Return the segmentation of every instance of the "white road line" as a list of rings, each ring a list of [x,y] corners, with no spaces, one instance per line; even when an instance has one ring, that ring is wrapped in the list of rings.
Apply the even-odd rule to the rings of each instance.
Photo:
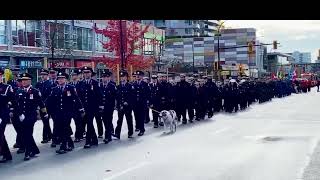
[[[138,169],[142,167],[148,165],[146,164],[150,164],[150,162],[149,162],[143,161],[145,162],[142,162],[125,170],[112,175],[112,176],[106,178],[103,180],[111,180],[121,176],[127,173],[136,169]]]
[[[218,134],[226,131],[232,128],[228,127],[226,128],[225,128],[215,131],[209,134]]]

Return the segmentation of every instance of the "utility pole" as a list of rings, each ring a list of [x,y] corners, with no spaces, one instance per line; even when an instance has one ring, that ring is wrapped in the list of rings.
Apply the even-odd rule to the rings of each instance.
[[[194,60],[195,62],[194,55],[194,38],[192,44],[192,48],[193,62],[193,73],[195,73],[195,67]]]
[[[121,63],[121,70],[125,69],[124,68],[124,57],[125,59],[124,54],[123,39],[123,35],[122,30],[123,32],[122,25],[122,20],[119,20],[119,26],[120,30],[119,28],[120,36],[120,49]]]

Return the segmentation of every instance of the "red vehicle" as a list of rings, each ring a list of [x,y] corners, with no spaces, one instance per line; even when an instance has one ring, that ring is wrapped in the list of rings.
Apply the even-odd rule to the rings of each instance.
[[[314,87],[318,84],[317,83],[316,75],[312,73],[303,73],[305,74],[301,74],[301,78],[303,79],[307,79],[308,83],[308,86],[309,88]]]

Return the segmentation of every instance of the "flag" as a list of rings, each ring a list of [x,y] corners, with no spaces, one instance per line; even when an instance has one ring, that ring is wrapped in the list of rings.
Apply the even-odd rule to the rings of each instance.
[[[295,67],[293,73],[293,78],[291,79],[295,80],[297,78],[297,74],[296,69]]]

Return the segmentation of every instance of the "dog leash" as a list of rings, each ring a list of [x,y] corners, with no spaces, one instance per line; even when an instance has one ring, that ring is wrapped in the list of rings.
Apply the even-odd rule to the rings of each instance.
[[[149,107],[151,110],[160,114],[161,112],[158,111],[153,109],[150,107]]]

